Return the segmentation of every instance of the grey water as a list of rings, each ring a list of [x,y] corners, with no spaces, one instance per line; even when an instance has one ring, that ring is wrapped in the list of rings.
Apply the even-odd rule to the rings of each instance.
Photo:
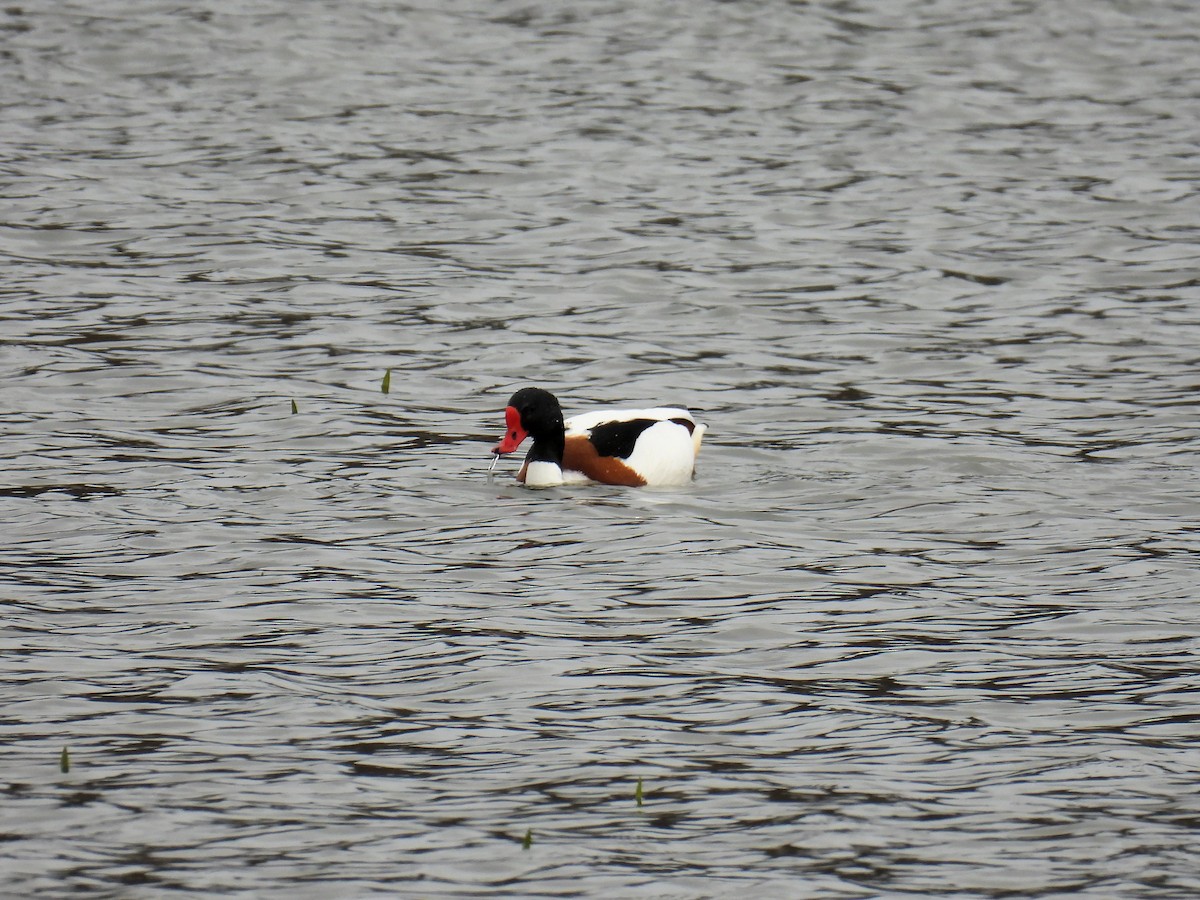
[[[6,897],[1183,897],[1200,895],[1200,564],[1200,39],[1192,2],[973,0],[283,2],[30,0],[0,9],[0,891]],[[507,396],[526,383],[554,389],[569,412],[606,404],[685,404],[710,427],[694,483],[685,489],[519,488],[511,459],[486,476]]]

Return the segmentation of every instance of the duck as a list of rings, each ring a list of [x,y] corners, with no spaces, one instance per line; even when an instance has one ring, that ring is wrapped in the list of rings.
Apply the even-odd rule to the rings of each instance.
[[[707,426],[697,422],[687,409],[676,407],[658,407],[643,409],[601,409],[564,419],[559,400],[550,392],[538,387],[526,387],[514,392],[505,409],[506,432],[492,451],[496,458],[516,451],[528,436],[533,440],[516,480],[532,488],[591,482],[636,487],[682,486],[694,478],[695,463]]]

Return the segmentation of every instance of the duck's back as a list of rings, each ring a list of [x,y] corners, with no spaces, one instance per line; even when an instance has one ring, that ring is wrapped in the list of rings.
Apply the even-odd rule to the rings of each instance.
[[[564,470],[574,470],[593,480],[617,484],[662,486],[687,484],[693,476],[695,462],[706,427],[698,423],[687,409],[673,407],[657,407],[645,409],[596,410],[566,419],[566,452],[564,458]]]

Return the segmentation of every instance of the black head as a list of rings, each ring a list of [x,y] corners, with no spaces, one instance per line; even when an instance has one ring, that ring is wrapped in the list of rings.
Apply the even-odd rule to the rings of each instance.
[[[550,436],[563,430],[563,418],[560,404],[556,397],[546,390],[535,387],[527,387],[519,390],[510,398],[508,406],[516,410],[524,430],[536,439],[542,436]]]
[[[506,428],[503,438],[492,450],[496,455],[514,452],[527,436],[532,436],[534,443],[531,453],[538,459],[561,459],[564,442],[564,424],[560,405],[554,395],[540,388],[523,388],[512,396],[505,410]]]

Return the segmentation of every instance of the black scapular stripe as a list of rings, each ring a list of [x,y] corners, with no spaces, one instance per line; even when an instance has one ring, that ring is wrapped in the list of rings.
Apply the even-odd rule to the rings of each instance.
[[[594,427],[590,432],[590,439],[600,456],[627,458],[632,454],[636,443],[643,431],[660,421],[653,419],[635,419],[626,421],[605,422]]]

